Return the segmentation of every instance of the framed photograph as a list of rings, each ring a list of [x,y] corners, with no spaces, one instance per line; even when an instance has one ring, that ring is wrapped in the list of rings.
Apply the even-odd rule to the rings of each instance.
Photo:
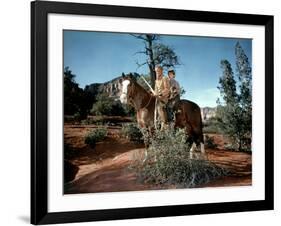
[[[36,1],[31,3],[31,224],[46,224],[171,216],[265,210],[273,209],[273,69],[273,16],[167,9]]]

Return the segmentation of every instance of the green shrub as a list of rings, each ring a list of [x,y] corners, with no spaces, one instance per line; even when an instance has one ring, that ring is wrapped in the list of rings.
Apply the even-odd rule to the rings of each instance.
[[[91,146],[91,147],[95,147],[95,144],[100,141],[101,141],[105,138],[107,134],[107,130],[104,128],[97,128],[99,129],[94,129],[88,133],[87,134],[85,137],[85,143]]]
[[[81,125],[86,125],[95,124],[91,121],[93,120],[85,119],[83,120],[81,120]]]
[[[237,150],[237,145],[234,145],[233,143],[229,143],[224,145],[224,149],[228,151],[233,151]]]
[[[94,124],[97,125],[101,125],[105,124],[104,119],[103,121],[103,116],[96,116],[96,117],[95,119],[89,118],[82,120],[81,119],[81,124],[84,125],[90,125]]]
[[[106,99],[102,100],[99,100],[93,104],[93,106],[91,110],[91,113],[94,115],[100,116],[101,115],[109,115],[111,112],[112,104],[109,100],[105,100]]]
[[[102,95],[98,97],[97,100],[93,105],[91,111],[92,114],[98,116],[104,115],[111,116],[125,116],[126,114],[126,112],[122,105],[120,101],[118,99],[117,101],[112,98],[108,97],[104,95]]]
[[[122,127],[121,132],[122,136],[131,141],[138,143],[143,143],[143,135],[141,131],[135,123],[129,123],[127,124],[123,124]]]
[[[222,131],[220,130],[218,122],[216,117],[212,117],[214,118],[211,118],[204,122],[203,131],[203,133],[221,133]]]
[[[221,132],[220,131],[215,125],[207,125],[209,126],[204,126],[203,129],[203,133],[213,133],[217,134]]]
[[[74,120],[76,121],[80,121],[81,119],[81,114],[78,112],[76,112],[73,116]]]
[[[204,140],[205,146],[206,148],[210,148],[214,149],[218,147],[219,146],[215,143],[214,138],[207,135],[206,135]]]
[[[81,120],[81,124],[84,125],[93,125],[91,124],[100,125],[107,125],[105,126],[114,125],[120,125],[125,122],[131,122],[135,119],[132,117],[128,117],[112,116],[96,116],[92,117],[88,117],[87,119],[83,120]]]
[[[146,160],[137,162],[137,169],[142,180],[149,183],[162,184],[174,185],[178,187],[194,187],[209,181],[220,176],[225,175],[225,171],[221,168],[203,158],[191,159],[190,156],[190,146],[186,142],[186,135],[184,130],[168,130],[164,131],[156,131],[155,135],[152,140],[147,152]]]

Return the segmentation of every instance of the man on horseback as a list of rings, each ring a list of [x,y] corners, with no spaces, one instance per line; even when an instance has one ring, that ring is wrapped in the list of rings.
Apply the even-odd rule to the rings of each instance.
[[[167,112],[169,121],[174,121],[175,117],[175,113],[178,107],[178,106],[180,99],[180,88],[179,84],[175,79],[175,71],[172,69],[171,68],[168,72],[168,77],[170,85],[170,93],[167,105]]]
[[[168,120],[166,108],[166,106],[168,102],[170,91],[170,83],[167,77],[164,77],[163,73],[163,69],[161,66],[157,65],[155,68],[156,76],[155,86],[156,106],[156,113],[158,114],[161,124],[161,130],[167,128]]]
[[[148,138],[152,136],[153,128],[158,128],[157,117],[158,114],[161,124],[161,130],[168,128],[168,124],[166,108],[169,99],[170,91],[170,82],[168,78],[163,76],[163,68],[158,66],[155,68],[156,74],[156,81],[155,90],[146,82],[152,92],[150,93],[135,80],[132,75],[128,76],[123,76],[122,87],[122,93],[120,96],[120,100],[122,104],[131,104],[136,111],[138,125],[145,131],[149,133]],[[200,107],[194,102],[187,100],[180,100],[180,111],[177,111],[176,117],[175,128],[183,128],[186,132],[188,140],[192,146],[191,154],[194,149],[194,143],[196,147],[201,146],[201,153],[204,153],[204,141],[202,127],[202,120]],[[150,144],[148,140],[146,144]],[[155,96],[155,98],[151,97]]]

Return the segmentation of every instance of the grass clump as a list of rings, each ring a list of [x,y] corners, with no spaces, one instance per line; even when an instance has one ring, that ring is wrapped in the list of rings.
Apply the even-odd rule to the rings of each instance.
[[[128,124],[123,124],[122,127],[121,132],[122,136],[129,140],[134,142],[137,143],[142,143],[144,142],[143,135],[141,131],[136,124],[137,123],[126,123]]]
[[[104,140],[107,134],[107,130],[104,128],[96,128],[98,129],[94,129],[87,133],[85,137],[85,140],[84,140],[86,144],[90,145],[91,147],[95,147],[96,143],[100,141]]]

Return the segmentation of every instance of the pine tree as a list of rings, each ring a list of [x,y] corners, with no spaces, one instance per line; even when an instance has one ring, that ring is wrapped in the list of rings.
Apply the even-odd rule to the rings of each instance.
[[[236,104],[238,100],[238,96],[236,92],[236,81],[235,81],[231,65],[227,60],[222,60],[221,63],[221,67],[223,70],[223,75],[220,79],[219,81],[220,87],[218,87],[224,100],[227,106],[228,105],[234,105]]]
[[[241,133],[242,127],[241,108],[239,104],[239,97],[237,93],[236,87],[236,83],[231,65],[227,60],[221,60],[221,67],[223,70],[223,74],[219,81],[220,86],[218,87],[223,98],[224,102],[223,107],[222,106],[218,108],[218,115],[220,124],[219,124],[223,132],[229,136],[233,141],[233,142],[238,149],[242,151],[242,138],[243,134]]]
[[[236,66],[237,76],[239,80],[240,84],[240,97],[239,101],[241,105],[243,112],[242,110],[243,124],[243,132],[245,135],[244,144],[248,146],[250,146],[251,142],[252,128],[252,71],[251,66],[249,60],[239,42],[237,42],[235,48],[236,62]]]
[[[236,65],[237,76],[237,80],[236,80],[230,63],[226,60],[221,60],[221,68],[223,69],[223,73],[219,81],[219,88],[221,95],[223,99],[223,103],[219,103],[217,111],[219,125],[221,130],[232,139],[235,146],[239,151],[245,150],[249,150],[251,145],[252,123],[252,80],[251,67],[248,58],[245,53],[238,41],[235,47]]]

